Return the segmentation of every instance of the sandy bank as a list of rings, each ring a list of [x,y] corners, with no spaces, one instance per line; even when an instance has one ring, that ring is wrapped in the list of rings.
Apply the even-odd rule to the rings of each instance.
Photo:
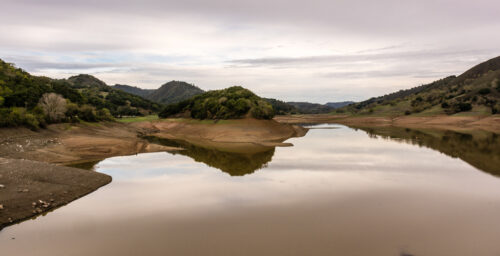
[[[26,160],[8,159],[0,158],[0,230],[4,227],[28,218],[43,214],[53,209],[66,204],[95,190],[98,188],[111,182],[111,177],[105,174],[73,168]]]
[[[330,123],[334,123],[346,125],[352,125],[369,127],[370,126],[389,126],[413,128],[429,128],[451,130],[457,131],[464,130],[483,130],[498,133],[500,133],[500,115],[484,116],[428,116],[424,117],[412,116],[388,117],[377,117],[373,116],[355,117],[343,115],[331,115],[326,114],[322,115],[303,115],[281,116],[275,117],[275,120],[281,123],[296,124],[309,124]]]
[[[130,155],[139,153],[175,150],[174,148],[151,144],[137,135],[148,131],[133,127],[129,125],[118,123],[100,123],[98,124],[78,124],[74,125],[64,124],[51,125],[46,129],[35,132],[29,130],[25,128],[9,129],[0,129],[0,157],[18,159],[26,159],[51,163],[66,164],[99,160],[109,157],[124,155]]]
[[[292,137],[298,137],[303,136],[307,133],[307,129],[294,125],[282,124],[272,120],[259,120],[248,118],[249,119],[227,120],[222,120],[217,122],[211,121],[200,121],[188,119],[168,119],[152,122],[148,124],[144,123],[136,124],[138,128],[145,129],[150,131],[149,135],[161,138],[178,140],[182,140],[197,146],[208,148],[214,148],[223,151],[252,153],[264,151],[277,146],[291,146],[291,143],[284,143],[284,141]]]

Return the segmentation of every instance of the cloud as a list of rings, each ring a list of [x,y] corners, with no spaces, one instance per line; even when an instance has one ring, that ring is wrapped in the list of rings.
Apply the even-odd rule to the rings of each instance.
[[[85,1],[67,0],[3,0],[0,31],[0,57],[38,75],[46,75],[60,78],[79,73],[92,73],[110,84],[118,83],[134,85],[146,88],[156,88],[168,80],[185,80],[206,89],[215,89],[237,84],[245,86],[264,96],[296,101],[326,101],[358,100],[414,86],[464,71],[475,64],[500,54],[500,32],[499,2],[495,0],[479,0],[474,2],[462,0],[382,0],[378,1],[346,0],[312,0],[307,2],[295,0],[241,1],[219,0],[206,1],[196,0],[175,1],[171,0],[89,0]]]
[[[269,57],[250,59],[239,59],[227,61],[235,66],[242,65],[246,67],[257,66],[290,66],[315,65],[326,65],[324,64],[339,65],[349,63],[383,62],[394,60],[398,60],[413,61],[417,60],[424,61],[433,61],[436,59],[445,59],[447,60],[460,58],[464,56],[493,56],[490,54],[496,51],[493,49],[483,49],[479,50],[458,50],[454,51],[442,50],[399,51],[395,52],[365,54],[361,53],[347,54],[316,56],[292,57]],[[379,50],[394,49],[394,47],[386,47]],[[371,51],[380,51],[378,50],[368,50]]]

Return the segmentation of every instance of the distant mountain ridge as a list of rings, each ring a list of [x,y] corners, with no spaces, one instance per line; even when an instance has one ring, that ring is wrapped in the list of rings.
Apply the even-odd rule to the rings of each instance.
[[[164,84],[158,89],[144,89],[132,86],[118,84],[111,87],[133,94],[140,96],[151,101],[167,105],[180,102],[201,94],[205,92],[205,91],[191,84],[180,81],[171,81]],[[272,105],[277,115],[294,114],[312,114],[327,113],[331,112],[335,109],[354,103],[353,101],[335,102],[330,102],[326,104],[321,104],[305,102],[286,102],[271,98],[262,98]]]
[[[334,109],[326,105],[316,103],[302,102],[285,102],[288,104],[294,107],[302,114],[313,114],[328,113],[330,112]]]
[[[354,101],[343,101],[341,102],[329,102],[325,104],[327,106],[333,109],[341,108],[342,107],[355,103]]]
[[[138,87],[126,85],[118,84],[114,84],[116,85],[110,87],[120,90],[145,98],[154,91],[156,90],[152,89],[143,89]]]
[[[171,81],[164,84],[161,87],[149,94],[146,98],[155,102],[161,103],[166,105],[179,102],[193,97],[200,94],[204,93],[205,91],[197,87],[192,84],[180,81]]]
[[[72,88],[77,89],[82,96],[87,99],[87,102],[98,109],[106,108],[111,111],[111,114],[116,117],[125,115],[130,116],[151,114],[160,110],[160,105],[136,95],[123,91],[107,85],[106,83],[91,75],[85,74],[82,74],[74,76],[65,79]]]
[[[111,87],[120,90],[139,96],[157,103],[164,104],[166,105],[176,103],[190,98],[203,93],[206,92],[195,85],[180,81],[171,81],[164,84],[158,89],[144,89],[137,87],[127,85],[123,85],[117,84]]]
[[[351,101],[335,102],[331,102],[324,104],[305,102],[286,102],[279,100],[271,98],[263,98],[267,101],[272,105],[277,115],[296,114],[316,114],[329,113],[333,111],[338,108],[340,108],[354,103],[356,102]]]

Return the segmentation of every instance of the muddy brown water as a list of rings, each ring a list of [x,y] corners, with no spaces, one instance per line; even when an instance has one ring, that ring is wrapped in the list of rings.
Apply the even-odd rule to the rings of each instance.
[[[353,129],[341,126],[337,129],[311,129],[305,137],[289,139],[295,146],[272,149],[256,154],[233,154],[210,149],[192,147],[184,152],[171,153],[152,153],[110,158],[95,164],[94,170],[112,175],[113,182],[93,193],[41,217],[6,228],[0,232],[0,255],[277,255],[434,255],[438,256],[477,255],[500,255],[500,157],[498,136],[490,133],[460,133],[441,131],[403,129],[399,128]]]

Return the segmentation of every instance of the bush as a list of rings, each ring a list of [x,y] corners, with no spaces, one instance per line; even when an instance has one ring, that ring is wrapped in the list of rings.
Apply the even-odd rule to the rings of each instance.
[[[79,109],[79,113],[78,115],[79,119],[89,122],[97,122],[98,120],[97,114],[95,108],[89,105],[84,105]]]
[[[461,112],[470,111],[472,109],[472,105],[470,103],[466,103],[460,102],[454,105],[455,112]]]
[[[491,93],[491,92],[490,88],[483,88],[479,90],[478,93],[482,95],[487,95],[487,94]]]
[[[40,124],[35,115],[27,113],[27,114],[24,115],[24,124],[29,128],[33,130],[35,130],[39,129],[40,126],[38,125]]]
[[[43,114],[41,115],[36,112],[28,111],[24,108],[0,108],[0,127],[12,127],[25,126],[33,130],[36,130],[40,128],[45,126],[45,122]]]
[[[97,111],[97,116],[98,120],[105,121],[113,121],[114,119],[109,110],[105,108],[104,108]]]
[[[443,102],[441,105],[442,108],[449,108],[450,106],[447,102]]]

